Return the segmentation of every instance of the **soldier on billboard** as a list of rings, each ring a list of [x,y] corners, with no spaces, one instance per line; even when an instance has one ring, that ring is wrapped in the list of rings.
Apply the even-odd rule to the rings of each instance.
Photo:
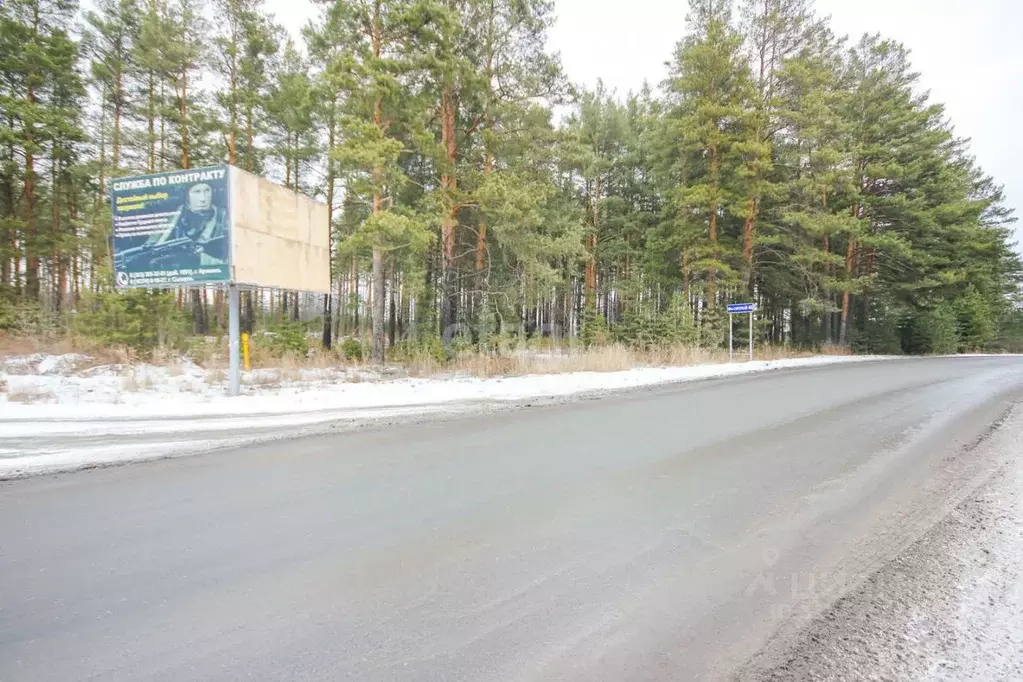
[[[223,209],[213,204],[213,188],[207,183],[199,182],[188,189],[187,205],[182,205],[171,218],[167,229],[158,235],[154,235],[141,247],[149,252],[154,267],[196,267],[225,264],[227,260],[226,219]]]

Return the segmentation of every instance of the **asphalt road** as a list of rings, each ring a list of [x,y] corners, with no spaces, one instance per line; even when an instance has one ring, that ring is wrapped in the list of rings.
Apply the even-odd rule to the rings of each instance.
[[[780,647],[808,621],[940,520],[994,465],[978,445],[1023,393],[1023,358],[917,359],[830,367],[668,387],[570,404],[274,443],[242,450],[0,484],[0,680],[474,680],[670,680],[726,678],[767,647]]]

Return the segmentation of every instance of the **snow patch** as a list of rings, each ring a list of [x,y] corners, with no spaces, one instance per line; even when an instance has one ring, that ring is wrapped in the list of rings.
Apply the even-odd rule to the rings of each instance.
[[[229,444],[238,432],[308,427],[340,420],[367,420],[400,414],[423,413],[444,409],[473,409],[486,402],[519,401],[534,398],[554,398],[787,369],[869,361],[877,357],[822,357],[681,367],[650,367],[611,372],[581,372],[482,379],[465,377],[365,381],[366,376],[342,368],[292,371],[257,370],[243,374],[244,395],[227,398],[224,372],[211,373],[186,360],[168,367],[105,365],[68,375],[68,368],[84,362],[80,356],[35,356],[31,361],[9,360],[0,368],[0,386],[6,380],[7,395],[0,394],[0,478],[28,472],[76,468],[92,464],[167,456],[166,452],[196,451]],[[97,439],[142,438],[142,443],[96,445]],[[204,434],[202,439],[181,441],[181,434]],[[8,370],[27,365],[37,370],[31,374]]]

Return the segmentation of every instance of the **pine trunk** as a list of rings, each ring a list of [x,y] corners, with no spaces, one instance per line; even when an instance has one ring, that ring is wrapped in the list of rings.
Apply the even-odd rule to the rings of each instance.
[[[326,172],[326,200],[328,209],[326,230],[328,239],[328,256],[333,264],[333,242],[332,223],[334,207],[334,186],[335,182],[334,165],[331,156],[335,144],[336,126],[335,114],[336,106],[336,97],[329,112],[330,119],[328,129],[327,165]],[[322,347],[329,350],[332,346],[332,329],[333,325],[330,293],[325,293],[323,301],[323,312]]]
[[[847,247],[845,261],[845,270],[847,286],[842,295],[841,315],[838,341],[840,345],[847,345],[848,339],[848,330],[850,306],[850,292],[848,286],[852,279],[855,261],[855,241],[850,238]]]
[[[253,172],[254,168],[254,155],[253,144],[254,136],[253,113],[253,107],[251,102],[247,102],[246,109],[246,139],[247,143],[246,152],[246,168],[249,172]]]
[[[202,293],[199,289],[193,289],[191,292],[193,323],[194,333],[201,336],[205,335],[207,331],[205,312],[205,308]]]
[[[112,176],[117,177],[120,160],[121,124],[123,104],[123,73],[119,67],[115,79],[115,90],[114,95],[115,99],[113,128],[112,135],[112,156],[111,160],[112,166]]]
[[[99,188],[95,195],[93,209],[95,214],[98,215],[103,201],[104,194],[107,188],[106,181],[106,114],[106,83],[104,82],[101,88],[101,96],[100,117],[98,127],[98,170]]]
[[[744,226],[744,243],[743,254],[747,272],[747,287],[752,291],[754,278],[753,255],[753,245],[755,236],[756,224],[759,206],[759,199],[756,197],[752,197],[748,200]],[[759,167],[756,172],[759,176]]]
[[[181,163],[181,167],[184,169],[190,168],[188,120],[187,114],[188,96],[187,70],[182,69],[180,76],[181,81],[180,104],[179,112],[180,118]]]
[[[1,248],[7,251],[0,263],[0,287],[13,286],[16,294],[19,286],[16,275],[12,277],[12,273],[17,273],[14,264],[17,260],[17,241],[16,232],[12,225],[3,228],[3,243]],[[4,216],[16,216],[15,200],[14,177],[13,173],[4,173],[4,205],[5,209]],[[9,144],[8,159],[14,159],[13,145]]]
[[[443,338],[454,334],[458,316],[457,274],[455,260],[455,233],[458,216],[458,206],[454,204],[453,194],[457,187],[455,175],[455,165],[457,149],[455,135],[455,104],[452,89],[448,84],[442,91],[441,105],[442,145],[445,150],[447,166],[441,176],[441,188],[447,195],[448,206],[444,210],[441,227],[442,255],[442,283],[440,331]]]
[[[596,294],[597,278],[597,266],[596,251],[600,226],[600,215],[599,208],[601,193],[601,177],[599,173],[595,176],[594,189],[594,196],[591,207],[592,215],[592,229],[587,238],[587,261],[585,277],[585,289],[586,305],[593,314],[597,311],[597,298]]]
[[[718,193],[720,185],[720,164],[719,151],[717,145],[711,145],[710,150],[710,163],[712,187],[711,192],[711,202],[709,208],[709,239],[711,246],[711,260],[717,260],[717,244],[718,232],[717,228],[718,218]],[[716,303],[716,264],[712,264],[708,269],[707,305],[713,307]]]
[[[360,333],[360,307],[361,303],[359,299],[360,292],[359,283],[359,272],[357,259],[354,255],[352,258],[352,287],[354,292],[353,301],[354,314],[353,315],[353,332],[357,337]]]
[[[39,298],[39,259],[37,251],[37,238],[35,222],[35,166],[34,153],[35,139],[34,122],[24,121],[24,136],[25,174],[22,200],[25,237],[24,242],[26,269],[25,273],[26,287],[26,297],[31,298]],[[34,71],[29,71],[26,75],[27,84],[26,101],[30,111],[35,110],[36,100]],[[39,20],[39,3],[33,3],[33,11],[32,44],[37,43]]]
[[[833,339],[831,331],[831,313],[823,313],[821,317],[821,332],[825,342],[830,343]],[[823,238],[822,250],[826,257],[830,252],[830,247],[829,238],[826,234]],[[826,264],[823,269],[825,274],[830,275],[831,267]],[[829,295],[828,300],[834,298]]]
[[[156,132],[155,81],[154,83],[155,75],[151,69],[148,73],[148,99],[147,110],[148,132],[148,172],[153,173],[156,168],[156,145],[157,141]]]
[[[494,73],[493,69],[494,51],[495,2],[491,0],[489,7],[487,35],[487,58],[485,71],[487,94],[486,103],[482,117],[484,134],[482,143],[484,148],[483,171],[484,184],[493,171],[493,158],[486,133],[490,126],[490,110],[494,95],[493,87]],[[485,268],[487,261],[487,223],[482,211],[480,211],[479,227],[476,246],[475,269],[476,273],[475,282],[477,304],[474,313],[477,320],[486,314],[487,298],[487,279],[485,275]]]
[[[395,297],[397,288],[396,283],[397,278],[394,265],[392,264],[390,271],[389,304],[389,322],[387,334],[389,346],[393,347],[395,343],[397,320],[398,303]]]
[[[158,161],[159,167],[159,171],[164,172],[167,157],[166,144],[166,117],[164,112],[164,108],[166,100],[166,83],[161,78],[160,87],[160,95],[159,102],[161,110],[159,121],[159,157]]]

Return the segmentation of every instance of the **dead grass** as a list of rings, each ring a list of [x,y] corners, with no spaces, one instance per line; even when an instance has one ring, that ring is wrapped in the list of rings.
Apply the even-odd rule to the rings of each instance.
[[[441,363],[430,357],[422,357],[409,361],[406,366],[410,376],[425,377],[454,373],[480,377],[538,375],[572,372],[608,372],[625,370],[638,367],[679,366],[725,363],[729,361],[727,350],[687,346],[671,346],[642,351],[616,344],[585,349],[528,351],[499,355],[462,354],[450,363]],[[755,348],[755,360],[773,360],[814,356],[813,352],[777,346]],[[735,361],[740,362],[746,359],[745,350],[736,350]]]
[[[182,376],[186,373],[186,364],[179,358],[175,358],[166,363],[167,370],[169,375],[177,377]]]
[[[227,372],[221,368],[215,368],[217,369],[208,370],[205,374],[205,379],[207,384],[216,385],[227,381]]]
[[[198,339],[189,345],[186,355],[198,365],[207,369],[226,369],[228,365],[228,345],[226,339],[221,343],[214,339]]]
[[[851,356],[855,354],[850,346],[846,345],[840,345],[832,343],[827,343],[822,345],[818,354],[828,356]]]
[[[33,404],[43,402],[47,402],[55,398],[54,394],[48,391],[42,389],[31,387],[27,387],[7,392],[7,398],[9,402],[28,404]]]
[[[480,377],[539,375],[572,372],[613,372],[637,367],[686,366],[729,362],[727,350],[685,346],[669,346],[640,351],[615,343],[587,348],[562,348],[546,343],[526,350],[508,351],[498,354],[463,353],[450,362],[442,362],[427,353],[392,365],[397,365],[405,376],[428,377],[456,374]],[[141,360],[132,349],[123,347],[104,347],[73,336],[48,339],[38,339],[20,335],[0,334],[0,355],[55,354],[79,353],[91,359],[75,368],[81,370],[100,365],[120,365],[126,367],[125,390],[136,391],[152,388],[152,380],[140,378],[132,368]],[[328,351],[316,348],[306,356],[288,355],[281,357],[274,356],[264,344],[253,343],[250,356],[252,369],[264,369],[245,378],[246,385],[269,387],[302,380],[304,371],[322,369],[346,369],[348,383],[356,383],[367,380],[359,372],[366,365],[345,359],[338,347]],[[212,337],[195,341],[187,356],[206,370],[206,382],[212,384],[224,383],[228,366],[227,339]],[[755,360],[774,360],[822,355],[851,355],[852,351],[845,346],[827,345],[819,353],[782,346],[760,346],[755,349]],[[178,352],[156,351],[147,361],[167,368],[170,376],[183,376],[187,371],[187,363]],[[745,348],[738,347],[735,354],[735,361],[745,361]]]
[[[133,349],[122,346],[104,346],[81,336],[71,335],[56,337],[33,337],[24,335],[0,333],[0,357],[40,354],[47,355],[57,355],[78,354],[87,357],[75,368],[81,370],[96,366],[118,364],[133,364],[138,361],[137,354]]]
[[[122,384],[122,389],[127,392],[136,392],[155,389],[155,384],[153,378],[148,374],[140,376],[133,366],[129,365],[125,369]]]
[[[81,352],[75,345],[74,341],[71,337],[46,338],[0,333],[0,356],[43,354],[65,354],[75,352]]]
[[[272,370],[263,370],[243,377],[243,384],[258,387],[277,387],[281,385],[282,380],[279,372]]]

